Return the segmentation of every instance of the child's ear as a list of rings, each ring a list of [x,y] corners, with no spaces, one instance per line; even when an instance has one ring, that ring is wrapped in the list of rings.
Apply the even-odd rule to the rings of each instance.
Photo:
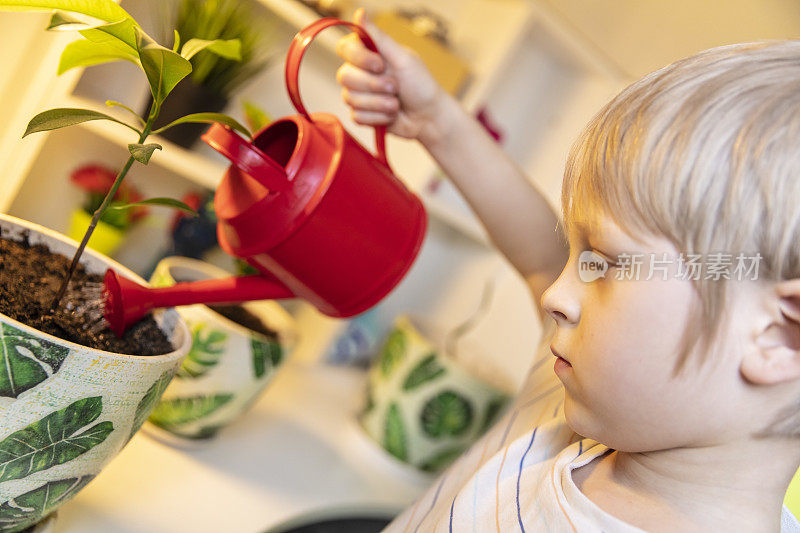
[[[741,373],[750,383],[765,385],[781,383],[800,379],[800,278],[775,284],[777,309],[776,316],[770,320],[767,327],[756,337],[756,349],[744,357],[741,367]]]

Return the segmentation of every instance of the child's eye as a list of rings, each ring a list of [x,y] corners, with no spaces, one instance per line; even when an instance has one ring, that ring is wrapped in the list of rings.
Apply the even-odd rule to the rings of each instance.
[[[617,263],[609,259],[609,258],[606,254],[592,248],[592,252],[598,255],[603,258],[607,265],[609,270],[614,268],[618,268],[620,265]]]

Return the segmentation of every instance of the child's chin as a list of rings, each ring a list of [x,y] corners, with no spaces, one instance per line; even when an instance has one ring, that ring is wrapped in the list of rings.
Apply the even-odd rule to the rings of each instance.
[[[594,438],[587,435],[590,430],[589,424],[586,423],[586,418],[582,408],[576,405],[576,403],[571,397],[569,393],[565,390],[564,413],[566,422],[572,431],[585,438]]]
[[[611,446],[610,442],[616,441],[615,436],[609,434],[603,423],[599,421],[578,402],[571,398],[568,392],[565,395],[564,412],[566,422],[570,429],[582,438],[587,438],[606,445],[610,448],[617,449]]]

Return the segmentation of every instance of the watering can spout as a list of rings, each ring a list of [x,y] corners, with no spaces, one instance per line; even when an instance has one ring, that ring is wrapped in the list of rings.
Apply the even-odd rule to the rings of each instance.
[[[294,293],[277,279],[267,274],[223,278],[181,283],[168,287],[150,288],[118,275],[112,269],[108,269],[105,274],[103,291],[104,307],[104,316],[114,333],[121,337],[128,328],[142,318],[154,308],[170,307],[195,304],[230,303],[258,300],[294,298]]]

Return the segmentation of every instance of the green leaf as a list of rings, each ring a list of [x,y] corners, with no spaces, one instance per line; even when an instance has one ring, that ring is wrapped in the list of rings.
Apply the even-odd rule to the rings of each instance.
[[[223,58],[239,61],[241,60],[241,43],[239,39],[223,40],[222,39],[210,40],[192,38],[184,44],[181,50],[180,55],[188,60],[202,50],[208,50]]]
[[[103,442],[114,429],[111,421],[100,422],[78,434],[78,431],[98,418],[102,412],[102,400],[99,396],[79,400],[60,410],[51,413],[21,430],[16,431],[0,442],[0,481],[23,478],[29,475],[67,462],[83,454]]]
[[[446,369],[439,364],[436,353],[431,353],[422,360],[409,374],[403,384],[402,388],[407,391],[412,390],[424,383],[433,380],[446,373]]]
[[[60,10],[84,14],[108,22],[117,21],[127,18],[131,18],[129,14],[112,0],[0,0],[0,11],[41,11]]]
[[[100,25],[85,29],[79,30],[79,33],[89,41],[95,44],[108,46],[117,49],[120,53],[125,54],[131,57],[134,62],[139,62],[137,49],[138,37],[139,34],[146,35],[138,26],[134,20],[130,18],[126,18],[116,22]]]
[[[271,121],[271,119],[265,111],[254,103],[248,100],[244,100],[242,105],[243,105],[246,122],[251,131],[256,132],[267,126]]]
[[[219,363],[220,358],[224,352],[224,344],[228,337],[226,333],[216,330],[208,331],[207,335],[203,335],[208,326],[206,324],[198,323],[194,325],[192,333],[193,341],[191,348],[178,371],[177,376],[183,378],[195,378],[203,376]]]
[[[55,108],[37,114],[29,123],[23,137],[33,133],[57,129],[89,121],[96,120],[109,120],[125,126],[140,134],[139,130],[134,127],[106,114],[91,110],[75,108]]]
[[[425,404],[421,412],[422,426],[425,433],[431,437],[437,438],[446,437],[453,437],[461,435],[469,428],[473,420],[473,409],[469,401],[458,393],[451,391],[444,391],[431,399]]]
[[[384,345],[381,353],[380,366],[383,376],[388,377],[405,356],[406,344],[405,334],[399,330],[395,330],[391,332]]]
[[[112,208],[122,203],[118,201],[112,201],[101,214],[100,219],[103,222],[121,230],[127,230],[131,224],[131,214],[126,210],[117,210]],[[84,211],[91,217],[96,210],[102,203],[106,194],[96,193],[89,193],[90,202],[90,206],[84,206]],[[92,206],[97,206],[93,208]]]
[[[407,452],[405,431],[404,426],[399,408],[396,403],[392,403],[387,411],[384,436],[384,446],[387,451],[399,459],[404,461],[407,460]]]
[[[198,420],[214,412],[231,400],[235,396],[232,394],[219,394],[210,396],[200,396],[162,400],[156,407],[149,418],[152,423],[167,430],[172,430],[181,425]]]
[[[90,24],[74,17],[68,15],[60,11],[55,11],[52,15],[49,24],[45,30],[80,29],[84,29],[90,26]]]
[[[197,113],[184,116],[152,132],[157,134],[176,125],[186,123],[213,123],[217,122],[228,126],[244,134],[249,138],[251,134],[247,128],[231,117],[220,113]]]
[[[283,357],[283,349],[280,343],[270,340],[266,342],[251,336],[251,344],[253,360],[254,374],[256,378],[262,378],[267,372],[268,368],[274,369],[279,365]]]
[[[78,18],[57,11],[51,17],[47,30],[76,30],[90,42],[99,45],[103,45],[113,49],[138,64],[137,41],[135,28],[138,26],[132,18],[124,18],[118,21],[106,24],[89,24],[82,18]]]
[[[129,151],[135,160],[143,164],[147,165],[155,149],[162,150],[162,146],[156,143],[141,144],[139,143],[130,143],[128,146]],[[116,207],[119,208],[125,208],[134,204],[125,204],[127,205]]]
[[[16,533],[22,531],[40,521],[61,505],[73,497],[96,476],[90,475],[79,477],[52,481],[13,498],[0,505],[0,530],[6,533]]]
[[[50,23],[47,29],[77,29],[86,40],[75,41],[67,45],[62,53],[58,73],[58,75],[72,68],[89,66],[114,61],[125,60],[140,66],[136,42],[136,22],[129,17],[110,24],[94,25],[88,27],[83,19],[73,17],[61,12],[57,12],[52,15]]]
[[[187,60],[171,50],[163,47],[154,42],[137,27],[137,45],[140,61],[148,80],[155,104],[159,106],[176,85],[192,71],[191,63]]]
[[[2,368],[0,372],[0,396],[16,398],[22,393],[37,385],[59,370],[60,366],[69,354],[69,349],[63,346],[35,336],[4,323],[0,323],[0,364]]]
[[[111,100],[107,100],[104,104],[110,107],[119,107],[126,110],[136,118],[140,124],[144,127],[146,124],[144,120],[134,110],[127,106],[119,102]]]
[[[173,376],[173,372],[166,371],[151,385],[137,405],[128,441],[132,438],[135,433],[139,430],[154,408],[157,404],[170,382]]]
[[[456,446],[442,451],[426,461],[421,467],[421,469],[428,472],[437,473],[441,471],[448,466],[464,452],[467,446]]]
[[[121,53],[116,48],[95,43],[92,43],[86,40],[76,40],[66,45],[60,57],[57,73],[59,75],[73,68],[92,66],[100,64],[124,60],[132,62],[138,65],[138,60],[136,57]]]
[[[181,201],[169,198],[158,197],[156,198],[152,198],[133,203],[114,205],[109,205],[106,209],[128,209],[133,207],[153,205],[173,208],[181,210],[191,215],[196,216],[197,212]]]

